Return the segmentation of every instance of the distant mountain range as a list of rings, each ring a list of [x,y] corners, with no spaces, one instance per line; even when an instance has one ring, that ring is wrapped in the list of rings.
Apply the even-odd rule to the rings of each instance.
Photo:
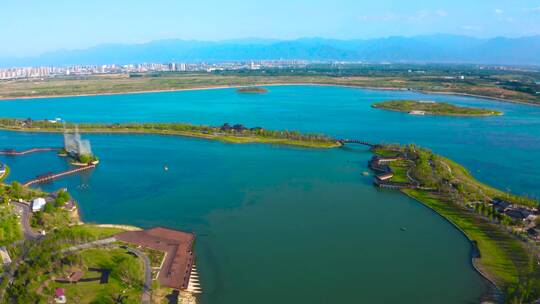
[[[317,38],[305,38],[294,40],[276,40],[254,39],[233,40],[216,42],[177,40],[162,40],[141,44],[106,44],[82,50],[65,50],[46,53],[36,57],[22,58],[0,58],[0,66],[29,66],[52,65],[93,64],[156,62],[168,62],[175,61],[184,62],[242,60],[261,60],[284,59],[359,61],[380,62],[443,63],[473,63],[519,65],[540,65],[540,36],[533,36],[517,38],[507,38],[501,37],[485,39],[454,35],[430,35],[428,36],[398,37],[358,40],[341,40]]]

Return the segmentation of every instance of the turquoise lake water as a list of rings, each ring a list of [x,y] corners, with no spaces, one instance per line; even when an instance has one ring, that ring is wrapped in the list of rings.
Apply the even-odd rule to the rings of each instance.
[[[203,287],[201,303],[475,303],[487,287],[470,265],[470,246],[459,232],[427,208],[396,192],[376,190],[371,184],[371,177],[361,176],[371,155],[364,147],[350,147],[328,150],[315,150],[256,144],[238,145],[198,139],[150,135],[83,135],[91,140],[94,151],[102,162],[94,171],[72,176],[41,186],[45,191],[67,186],[79,202],[83,220],[91,222],[130,224],[146,227],[160,225],[196,232],[197,261]],[[540,197],[540,108],[471,98],[419,94],[410,92],[376,91],[334,87],[283,86],[270,88],[270,93],[261,95],[239,95],[232,89],[11,101],[0,101],[0,116],[38,119],[59,117],[78,122],[175,121],[217,125],[227,122],[270,128],[320,132],[338,137],[362,139],[377,142],[417,143],[462,163],[477,177],[488,184],[519,193]],[[369,105],[375,101],[408,98],[448,101],[456,104],[490,107],[505,112],[505,116],[484,118],[422,117],[373,109]],[[24,181],[44,172],[63,170],[69,166],[52,152],[16,157],[0,156],[0,160],[13,167],[9,179]],[[62,135],[0,132],[0,147],[22,149],[27,147],[61,145]]]

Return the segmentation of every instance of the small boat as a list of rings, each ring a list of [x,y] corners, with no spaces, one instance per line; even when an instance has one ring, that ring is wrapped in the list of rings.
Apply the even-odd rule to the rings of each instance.
[[[168,166],[164,166],[164,170],[167,171],[168,171],[169,167],[168,169]]]
[[[402,230],[400,231],[404,231],[408,230],[404,227],[399,228]]]
[[[369,172],[365,171],[361,173],[363,174],[361,175],[365,176],[369,176]]]

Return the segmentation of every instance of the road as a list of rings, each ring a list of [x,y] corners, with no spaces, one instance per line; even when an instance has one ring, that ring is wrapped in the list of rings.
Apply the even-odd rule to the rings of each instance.
[[[23,232],[25,239],[30,240],[37,240],[42,237],[42,235],[32,230],[31,226],[30,225],[31,212],[29,204],[17,202],[15,201],[11,201],[10,203],[15,206],[21,209],[22,210],[21,217],[21,225],[23,229]]]
[[[128,251],[134,254],[139,257],[143,261],[144,265],[144,272],[143,292],[141,302],[144,304],[149,304],[151,299],[151,290],[152,280],[151,267],[149,259],[146,255],[137,249],[129,247],[125,247]]]

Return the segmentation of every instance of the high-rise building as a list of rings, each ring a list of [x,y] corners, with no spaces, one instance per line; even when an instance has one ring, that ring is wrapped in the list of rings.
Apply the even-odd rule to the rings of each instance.
[[[177,65],[177,69],[175,70],[180,71],[186,71],[186,64],[184,63],[180,63]]]

